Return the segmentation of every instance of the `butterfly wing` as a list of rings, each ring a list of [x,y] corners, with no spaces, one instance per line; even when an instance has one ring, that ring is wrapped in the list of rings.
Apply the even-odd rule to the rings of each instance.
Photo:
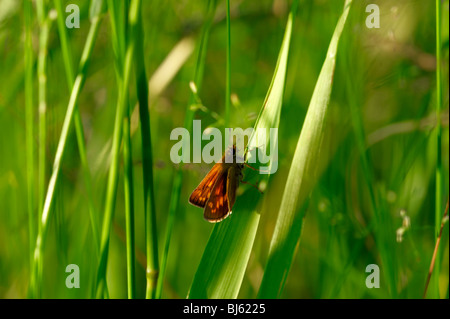
[[[190,196],[189,201],[192,204],[199,207],[204,208],[218,179],[223,175],[227,176],[226,175],[226,169],[224,168],[222,163],[216,163],[211,170],[206,176],[192,193]]]
[[[206,204],[204,212],[204,217],[207,221],[215,223],[220,221],[227,217],[231,212],[228,201],[227,189],[228,175],[228,171],[219,177],[216,183]],[[226,170],[229,171],[230,169]]]

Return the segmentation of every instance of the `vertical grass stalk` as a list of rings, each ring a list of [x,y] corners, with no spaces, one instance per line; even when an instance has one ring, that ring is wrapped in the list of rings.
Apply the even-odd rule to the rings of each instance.
[[[109,171],[107,189],[104,218],[103,223],[101,240],[100,259],[97,271],[96,292],[97,298],[101,298],[104,293],[104,289],[106,282],[106,275],[110,235],[112,223],[114,215],[118,178],[120,155],[120,148],[122,139],[124,118],[125,112],[128,105],[128,89],[135,48],[138,17],[140,13],[141,0],[132,0],[129,12],[128,33],[125,58],[123,68],[123,79],[119,94],[116,112],[113,137],[113,142],[111,152],[111,162]]]
[[[154,193],[154,183],[152,145],[149,106],[148,101],[149,97],[148,84],[146,73],[144,55],[144,33],[142,23],[142,15],[138,16],[137,37],[135,55],[135,66],[137,89],[137,95],[139,103],[139,116],[141,127],[142,153],[143,169],[144,201],[145,225],[146,257],[147,257],[146,274],[147,281],[146,290],[146,298],[155,298],[159,272],[159,266],[158,245],[156,221],[156,209]]]
[[[87,157],[83,126],[78,105],[75,105],[75,108],[73,117],[82,170],[85,184],[85,189],[88,200],[89,213],[92,232],[96,255],[98,255],[99,247],[99,237],[98,230],[99,232],[98,215],[94,205],[91,173],[87,161]],[[64,64],[66,75],[67,83],[70,90],[73,86],[75,79],[73,68],[73,60],[67,38],[67,30],[64,19],[64,13],[62,9],[62,4],[61,0],[54,0],[55,8],[57,12],[57,24],[61,43],[61,47]]]
[[[437,160],[435,177],[436,175],[435,198],[435,239],[438,240],[442,218],[442,127],[441,120],[442,98],[442,87],[441,64],[441,0],[436,0],[436,142]],[[440,267],[442,256],[438,253],[436,261],[434,273],[435,293],[436,298],[439,298],[439,281]]]
[[[168,218],[166,226],[164,245],[159,276],[156,291],[156,298],[160,298],[162,294],[163,280],[164,280],[165,270],[168,258],[171,236],[175,220],[175,215],[178,208],[179,201],[183,178],[182,169],[183,163],[181,162],[175,172],[174,182],[173,182],[170,200]],[[197,89],[197,95],[201,88],[203,79],[204,69],[206,59],[207,47],[210,31],[216,10],[217,0],[209,0],[206,18],[202,30],[198,47],[196,64],[193,78]],[[192,123],[194,116],[194,112],[191,108],[191,106],[195,101],[195,94],[191,92],[188,105],[187,105],[184,123],[184,127],[190,131],[192,128]]]
[[[124,148],[123,147],[124,167],[124,188],[125,206],[126,228],[127,271],[127,283],[128,299],[134,299],[136,295],[135,276],[135,243],[134,210],[133,180],[132,157],[131,148],[129,107],[125,117],[123,126],[124,130],[123,142]]]
[[[446,208],[442,220],[438,236],[436,240],[436,242],[431,261],[427,278],[424,291],[423,298],[425,299],[427,294],[428,286],[435,266],[436,258],[439,254],[438,252],[439,246],[441,239],[444,226],[448,219],[448,217],[446,221],[446,218],[448,213],[449,203],[447,200]],[[448,289],[447,291],[447,299],[448,297]]]
[[[126,230],[127,280],[127,294],[129,299],[134,299],[136,295],[135,268],[135,236],[134,213],[133,169],[132,152],[130,129],[130,109],[127,98],[126,105],[126,109],[123,122],[123,151],[124,173],[124,190],[125,208]],[[126,34],[128,7],[128,3],[126,2],[119,4],[109,1],[108,5],[110,12],[111,29],[113,34],[112,41],[116,58],[115,59],[115,67],[118,91],[123,93],[123,68],[126,51]]]
[[[351,0],[346,0],[343,12],[337,24],[328,49],[327,54],[314,90],[303,126],[292,161],[281,202],[273,236],[270,245],[268,259],[258,294],[258,298],[275,298],[280,297],[295,254],[296,247],[300,238],[307,199],[318,178],[319,172],[317,165],[324,137],[324,126],[332,89],[338,44],[351,6]]]
[[[123,148],[124,170],[124,190],[125,208],[126,230],[126,244],[127,266],[127,293],[129,299],[134,299],[136,295],[135,268],[135,245],[134,202],[133,179],[133,168],[131,139],[130,128],[130,108],[127,100],[127,104],[125,114],[123,126]],[[111,14],[111,25],[113,32],[116,36],[112,38],[113,45],[116,56],[116,70],[118,91],[123,91],[123,68],[125,56],[126,28],[127,24],[128,2],[123,3],[124,7],[118,8],[116,3],[109,1],[109,6]]]
[[[30,269],[32,262],[37,230],[37,221],[34,203],[34,199],[35,195],[34,190],[35,179],[34,172],[34,127],[33,104],[33,60],[32,35],[32,5],[31,0],[24,0],[24,7],[25,39],[24,55],[25,71],[25,98],[26,148],[27,190],[27,199],[29,239]]]
[[[46,94],[47,84],[47,62],[48,52],[47,48],[50,29],[50,20],[48,16],[46,5],[44,0],[36,1],[40,33],[39,34],[38,70],[37,68],[38,82],[38,103],[39,123],[38,136],[39,140],[38,161],[38,206],[39,212],[42,212],[42,208],[44,202],[46,178],[46,132],[47,98]]]
[[[258,205],[262,196],[260,192],[251,186],[242,195],[237,198],[233,208],[232,216],[214,226],[188,294],[188,298],[237,298],[238,296],[252,249],[260,219],[260,212]],[[279,125],[285,85],[290,44],[295,17],[299,1],[293,1],[287,21],[284,35],[272,79],[262,106],[254,127],[253,133],[248,142],[247,148],[256,150],[262,145],[267,145],[276,153],[278,141],[278,135],[269,138],[269,133],[263,138],[254,133],[261,130],[278,129]],[[272,166],[277,164],[276,154],[265,164],[268,172],[272,171]],[[270,174],[258,175],[259,183],[269,183]],[[246,154],[255,156],[253,151]]]
[[[30,288],[36,298],[37,290],[41,287],[42,279],[43,255],[45,248],[46,239],[55,190],[59,175],[61,166],[62,158],[67,144],[67,140],[71,125],[75,107],[86,78],[87,70],[91,55],[97,36],[101,20],[101,10],[91,17],[91,24],[82,55],[79,66],[79,70],[72,89],[57,148],[53,165],[52,173],[50,178],[40,221],[39,232],[36,240],[36,244],[33,259],[33,270],[31,276]],[[93,0],[99,2],[103,0]]]
[[[342,73],[345,74],[347,96],[352,126],[357,146],[362,173],[362,177],[365,182],[369,195],[368,206],[373,215],[371,222],[367,229],[373,230],[373,235],[379,252],[382,265],[385,270],[383,274],[388,284],[388,290],[392,298],[396,298],[397,294],[397,275],[396,246],[390,244],[392,241],[392,235],[395,231],[388,211],[382,197],[376,187],[374,173],[371,167],[373,167],[371,154],[366,143],[366,137],[360,106],[362,102],[358,97],[363,88],[358,84],[362,83],[353,77],[348,71],[351,67],[350,55],[347,50],[346,46],[342,46],[344,59],[342,65]]]
[[[230,115],[231,109],[230,111],[231,99],[231,43],[230,20],[230,0],[226,1],[227,10],[226,14],[227,32],[227,43],[226,58],[227,62],[226,67],[226,89],[225,110],[225,128],[229,127]]]

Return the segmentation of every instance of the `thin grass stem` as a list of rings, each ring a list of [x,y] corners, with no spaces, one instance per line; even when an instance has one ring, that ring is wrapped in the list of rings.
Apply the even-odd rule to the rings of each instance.
[[[88,200],[89,213],[96,256],[98,256],[99,247],[99,231],[98,214],[95,208],[93,197],[92,180],[91,173],[88,165],[83,126],[78,106],[76,104],[73,117],[75,129],[80,157],[82,171],[85,183],[86,193]],[[73,61],[69,44],[67,38],[67,29],[64,20],[64,13],[62,9],[62,5],[61,0],[54,0],[55,8],[57,12],[57,21],[59,34],[61,41],[61,47],[68,86],[70,90],[73,86],[75,78],[73,68]]]
[[[170,200],[168,218],[166,226],[164,245],[161,262],[161,266],[156,291],[156,298],[161,298],[166,265],[168,260],[171,237],[175,220],[175,215],[178,207],[182,184],[183,176],[182,168],[183,164],[182,161],[175,172],[172,188]],[[217,4],[217,0],[209,0],[206,18],[202,30],[200,40],[198,47],[196,65],[193,77],[197,90],[197,95],[200,90],[202,83],[206,58],[207,46],[211,27],[215,13]],[[195,94],[191,91],[189,102],[187,106],[184,123],[184,127],[190,131],[192,128],[192,122],[194,115],[194,111],[192,111],[191,106],[196,100]]]
[[[130,127],[130,109],[127,100],[127,104],[123,127],[123,148],[124,170],[124,190],[125,208],[126,230],[126,244],[127,266],[127,291],[128,299],[132,299],[136,298],[135,263],[135,231],[133,178],[132,153]],[[123,3],[123,8],[117,7],[119,4],[110,1],[108,2],[111,14],[111,26],[112,32],[115,36],[111,38],[116,56],[116,68],[115,66],[118,90],[122,93],[123,87],[123,68],[125,56],[125,50],[128,3]]]
[[[336,64],[336,57],[340,38],[344,28],[351,5],[353,0],[345,0],[344,9],[337,23],[328,48],[327,54],[315,86],[293,158],[285,185],[274,231],[270,245],[268,259],[258,294],[258,298],[280,298],[296,251],[296,247],[302,234],[303,220],[306,210],[309,196],[316,183],[316,179],[321,173],[318,159],[321,154],[322,143],[325,137],[326,125],[325,119],[327,114],[333,85],[333,80]]]
[[[227,61],[226,68],[226,88],[225,109],[225,128],[229,127],[230,119],[230,115],[231,109],[230,111],[231,101],[231,42],[230,19],[230,1],[228,0],[226,2],[227,10],[226,14],[227,32],[227,44],[226,57]]]
[[[397,273],[394,254],[392,252],[396,247],[389,247],[390,235],[394,231],[391,224],[389,215],[382,202],[383,200],[375,186],[372,159],[370,152],[366,144],[366,135],[364,129],[363,118],[359,107],[360,103],[357,97],[360,88],[356,86],[359,81],[354,81],[349,73],[344,71],[347,81],[346,87],[351,120],[353,131],[356,141],[363,178],[369,194],[368,206],[373,214],[373,218],[374,225],[373,230],[375,239],[380,253],[381,261],[387,270],[384,273],[388,281],[390,294],[395,298],[397,294],[396,281],[397,283]],[[350,63],[346,58],[341,68],[348,70]],[[345,45],[342,50],[346,50]]]
[[[436,147],[437,157],[435,177],[436,178],[435,193],[435,235],[436,241],[439,237],[439,231],[442,218],[442,126],[441,122],[442,98],[442,87],[441,64],[441,0],[436,0],[436,122]],[[442,257],[439,253],[436,259],[435,273],[436,273],[434,282],[436,298],[439,298],[439,280],[440,266]]]
[[[141,126],[142,155],[143,167],[144,203],[145,225],[146,258],[147,256],[146,271],[147,284],[146,287],[146,298],[155,298],[159,272],[158,240],[157,235],[156,212],[156,205],[154,193],[153,153],[150,123],[149,102],[149,91],[144,58],[144,42],[140,39],[144,39],[144,35],[142,23],[142,17],[140,14],[138,18],[137,36],[135,55],[135,66],[137,89],[137,94],[139,105],[139,118]]]
[[[119,165],[120,157],[120,152],[123,130],[124,117],[128,103],[128,89],[134,54],[136,39],[136,32],[138,17],[140,13],[141,0],[133,0],[130,5],[128,27],[127,31],[129,35],[127,40],[126,51],[123,68],[123,80],[119,94],[116,112],[113,137],[113,142],[111,152],[111,163],[109,171],[107,189],[105,208],[102,231],[101,242],[100,259],[97,271],[96,294],[97,298],[103,297],[106,281],[106,275],[110,235],[114,214],[117,191]]]
[[[130,131],[130,126],[129,109],[127,109],[126,115],[124,121],[123,151],[124,163],[124,188],[125,206],[126,228],[126,240],[127,262],[127,285],[128,299],[134,299],[136,295],[135,268],[135,237],[134,214],[133,176]]]
[[[32,276],[30,284],[30,288],[34,293],[35,297],[37,294],[37,287],[41,287],[43,262],[43,253],[45,249],[46,240],[52,204],[54,199],[54,195],[60,171],[61,164],[64,152],[67,144],[67,140],[71,125],[75,107],[86,78],[87,69],[100,25],[101,19],[100,12],[91,18],[91,25],[83,51],[79,66],[79,70],[72,89],[58,144],[53,165],[52,173],[50,178],[40,221],[39,233],[37,237],[33,259],[33,267]]]
[[[34,127],[33,104],[33,60],[32,35],[32,4],[31,0],[24,0],[24,7],[25,39],[25,49],[24,53],[25,63],[25,106],[26,138],[26,156],[27,178],[27,198],[28,220],[29,242],[30,264],[30,269],[32,262],[37,230],[37,219],[34,205],[35,197],[34,187],[35,183],[34,160]]]
[[[44,202],[46,179],[46,140],[47,122],[46,118],[47,114],[47,63],[48,52],[47,50],[50,27],[50,20],[47,13],[47,9],[44,0],[39,0],[37,3],[39,27],[40,28],[39,39],[38,65],[37,69],[38,83],[38,115],[39,120],[38,137],[39,141],[38,158],[38,207],[40,213],[42,209]]]
[[[447,203],[443,217],[440,224],[440,228],[438,236],[436,240],[435,246],[432,257],[426,282],[423,297],[424,300],[426,297],[429,284],[436,263],[436,259],[438,255],[438,250],[440,243],[444,226],[446,222],[448,222],[447,214],[448,214],[449,203],[447,200]],[[435,277],[439,277],[439,273],[435,273]]]

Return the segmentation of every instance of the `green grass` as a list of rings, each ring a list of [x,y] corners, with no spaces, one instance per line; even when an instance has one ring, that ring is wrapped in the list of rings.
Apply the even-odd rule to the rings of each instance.
[[[116,45],[116,53],[119,57],[118,68],[124,68],[118,71],[119,83],[120,90],[118,95],[113,137],[111,152],[111,164],[109,169],[106,199],[101,241],[100,259],[97,274],[96,296],[99,298],[103,296],[105,292],[106,280],[106,270],[107,266],[110,235],[115,208],[119,169],[120,150],[123,133],[123,129],[124,117],[127,112],[128,104],[128,94],[132,65],[136,47],[138,23],[140,11],[141,1],[131,1],[127,29],[127,39]],[[119,58],[123,47],[127,47],[123,59]],[[119,25],[120,18],[115,23]],[[154,285],[150,283],[151,290]],[[116,13],[116,18],[121,13]],[[111,1],[109,7],[113,6]]]
[[[74,83],[60,137],[54,160],[52,173],[49,181],[47,190],[40,217],[38,234],[35,246],[33,267],[31,272],[30,289],[32,296],[37,297],[41,295],[43,264],[43,256],[45,249],[49,220],[49,216],[51,212],[51,206],[53,202],[55,189],[60,171],[60,166],[66,145],[67,139],[78,97],[86,77],[87,66],[89,61],[90,55],[92,51],[100,23],[100,11],[92,18],[92,26],[89,33],[80,63],[79,72]],[[40,134],[41,139],[43,134]]]
[[[135,237],[134,214],[134,203],[133,180],[132,153],[131,155],[130,123],[129,108],[125,115],[123,127],[124,131],[123,136],[124,141],[123,145],[124,169],[124,187],[125,205],[126,227],[127,262],[127,275],[128,297],[130,299],[134,299],[136,295],[135,270]]]
[[[300,239],[303,220],[306,211],[304,206],[309,194],[312,190],[317,179],[320,174],[319,159],[323,153],[322,149],[325,129],[325,120],[328,110],[332,87],[339,39],[343,30],[351,6],[352,0],[347,0],[344,5],[344,11],[336,26],[322,69],[318,78],[292,161],[285,187],[273,235],[270,246],[268,259],[258,294],[258,298],[276,298],[281,295],[294,257],[297,244]]]
[[[44,203],[46,178],[46,150],[47,144],[46,142],[47,130],[47,62],[48,40],[51,26],[45,2],[42,0],[37,2],[37,12],[40,30],[39,41],[38,64],[37,68],[38,86],[38,100],[39,128],[38,167],[38,211],[42,212]]]
[[[92,188],[92,179],[89,167],[87,161],[86,149],[84,131],[80,113],[78,106],[75,106],[73,117],[77,140],[78,149],[85,182],[86,195],[88,199],[89,207],[89,214],[94,244],[99,250],[99,237],[98,233],[99,229],[98,222],[98,214],[94,202]],[[73,68],[73,60],[70,48],[68,44],[68,39],[67,30],[65,23],[61,0],[55,0],[54,2],[57,13],[58,32],[61,40],[61,47],[66,75],[69,90],[71,89],[74,83],[75,79]]]
[[[433,268],[426,298],[448,298],[449,268],[449,223],[442,218],[448,198],[449,146],[448,113],[449,1],[380,1],[381,29],[368,29],[365,24],[367,1],[231,1],[227,0],[154,2],[142,1],[80,0],[80,29],[65,27],[67,0],[14,1],[0,0],[0,161],[0,200],[0,298],[260,298],[423,298],[431,264]],[[189,195],[212,166],[202,163],[172,163],[170,132],[178,126],[192,131],[192,120],[202,120],[202,129],[213,127],[278,127],[278,171],[269,177],[245,168],[243,180],[263,188],[263,195],[249,185],[241,184],[232,215],[215,226],[203,220],[203,210],[188,204]],[[65,285],[67,264],[80,266],[80,289],[68,289]],[[365,284],[367,264],[380,266],[380,289],[368,289]],[[408,216],[410,225],[397,241],[397,232]],[[251,138],[250,150],[262,143]]]
[[[158,242],[156,222],[156,206],[154,185],[153,161],[152,140],[151,136],[148,99],[149,99],[148,82],[145,69],[143,40],[137,43],[135,68],[136,72],[137,92],[139,104],[139,109],[141,128],[141,134],[143,154],[143,179],[145,199],[144,203],[146,220],[146,236],[147,258],[147,297],[156,297],[157,290],[154,286],[158,284],[159,267],[158,264]],[[141,38],[144,36],[142,24],[142,16],[139,16],[138,37]]]
[[[206,18],[203,26],[197,51],[197,58],[193,76],[193,82],[197,88],[197,92],[191,92],[188,105],[185,112],[184,127],[190,131],[192,131],[192,121],[194,117],[194,112],[192,108],[198,98],[198,92],[201,88],[204,72],[203,72],[206,59],[207,46],[212,22],[214,18],[217,3],[216,0],[209,0],[208,2]],[[183,162],[181,165],[176,171],[173,180],[167,221],[162,259],[161,264],[161,270],[158,280],[156,297],[161,298],[164,278],[169,254],[170,243],[171,239],[177,211],[179,207],[179,203],[183,176],[182,168]]]
[[[25,39],[24,58],[25,70],[25,94],[26,130],[26,157],[27,185],[28,221],[29,227],[28,231],[30,258],[30,265],[32,264],[34,247],[37,230],[37,219],[34,207],[35,198],[34,191],[34,151],[35,147],[33,141],[34,126],[33,113],[33,62],[32,41],[31,37],[32,29],[32,10],[31,1],[24,1]]]
[[[262,196],[256,189],[248,189],[235,203],[232,216],[219,224],[215,225],[204,252],[189,292],[188,297],[193,299],[204,298],[237,298],[254,242],[260,216],[260,210],[257,205]],[[260,129],[278,128],[282,106],[288,56],[293,24],[298,2],[294,1],[288,20],[285,33],[272,80],[254,128],[254,132]],[[269,140],[268,132],[265,140],[259,140],[255,134],[250,137],[247,148],[251,150],[263,145],[270,147],[274,144],[278,144],[278,140]],[[261,175],[260,183],[268,183],[269,175]],[[269,172],[274,163],[272,159],[266,167]]]
[[[436,189],[435,212],[435,235],[436,241],[439,236],[441,223],[443,216],[443,206],[442,175],[442,128],[440,118],[441,118],[442,102],[442,90],[441,67],[442,62],[441,57],[441,2],[436,0],[436,145],[437,149],[436,180]],[[439,277],[435,274],[435,292],[434,297],[438,299],[440,294],[439,289]],[[439,252],[435,270],[438,275],[440,272],[440,266],[442,258],[442,254]]]
[[[226,69],[226,81],[225,102],[225,127],[229,127],[230,120],[231,104],[231,35],[230,26],[231,22],[230,11],[230,1],[228,0],[226,1],[227,11],[226,9],[227,32],[227,41],[226,62],[227,60]]]

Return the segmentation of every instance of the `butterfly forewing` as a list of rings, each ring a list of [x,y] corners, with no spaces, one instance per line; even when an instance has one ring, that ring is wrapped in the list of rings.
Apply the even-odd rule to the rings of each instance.
[[[222,175],[226,175],[226,170],[221,163],[216,163],[211,170],[192,193],[189,199],[189,202],[194,205],[203,208],[205,207],[206,203],[210,197],[212,191],[217,181]]]

